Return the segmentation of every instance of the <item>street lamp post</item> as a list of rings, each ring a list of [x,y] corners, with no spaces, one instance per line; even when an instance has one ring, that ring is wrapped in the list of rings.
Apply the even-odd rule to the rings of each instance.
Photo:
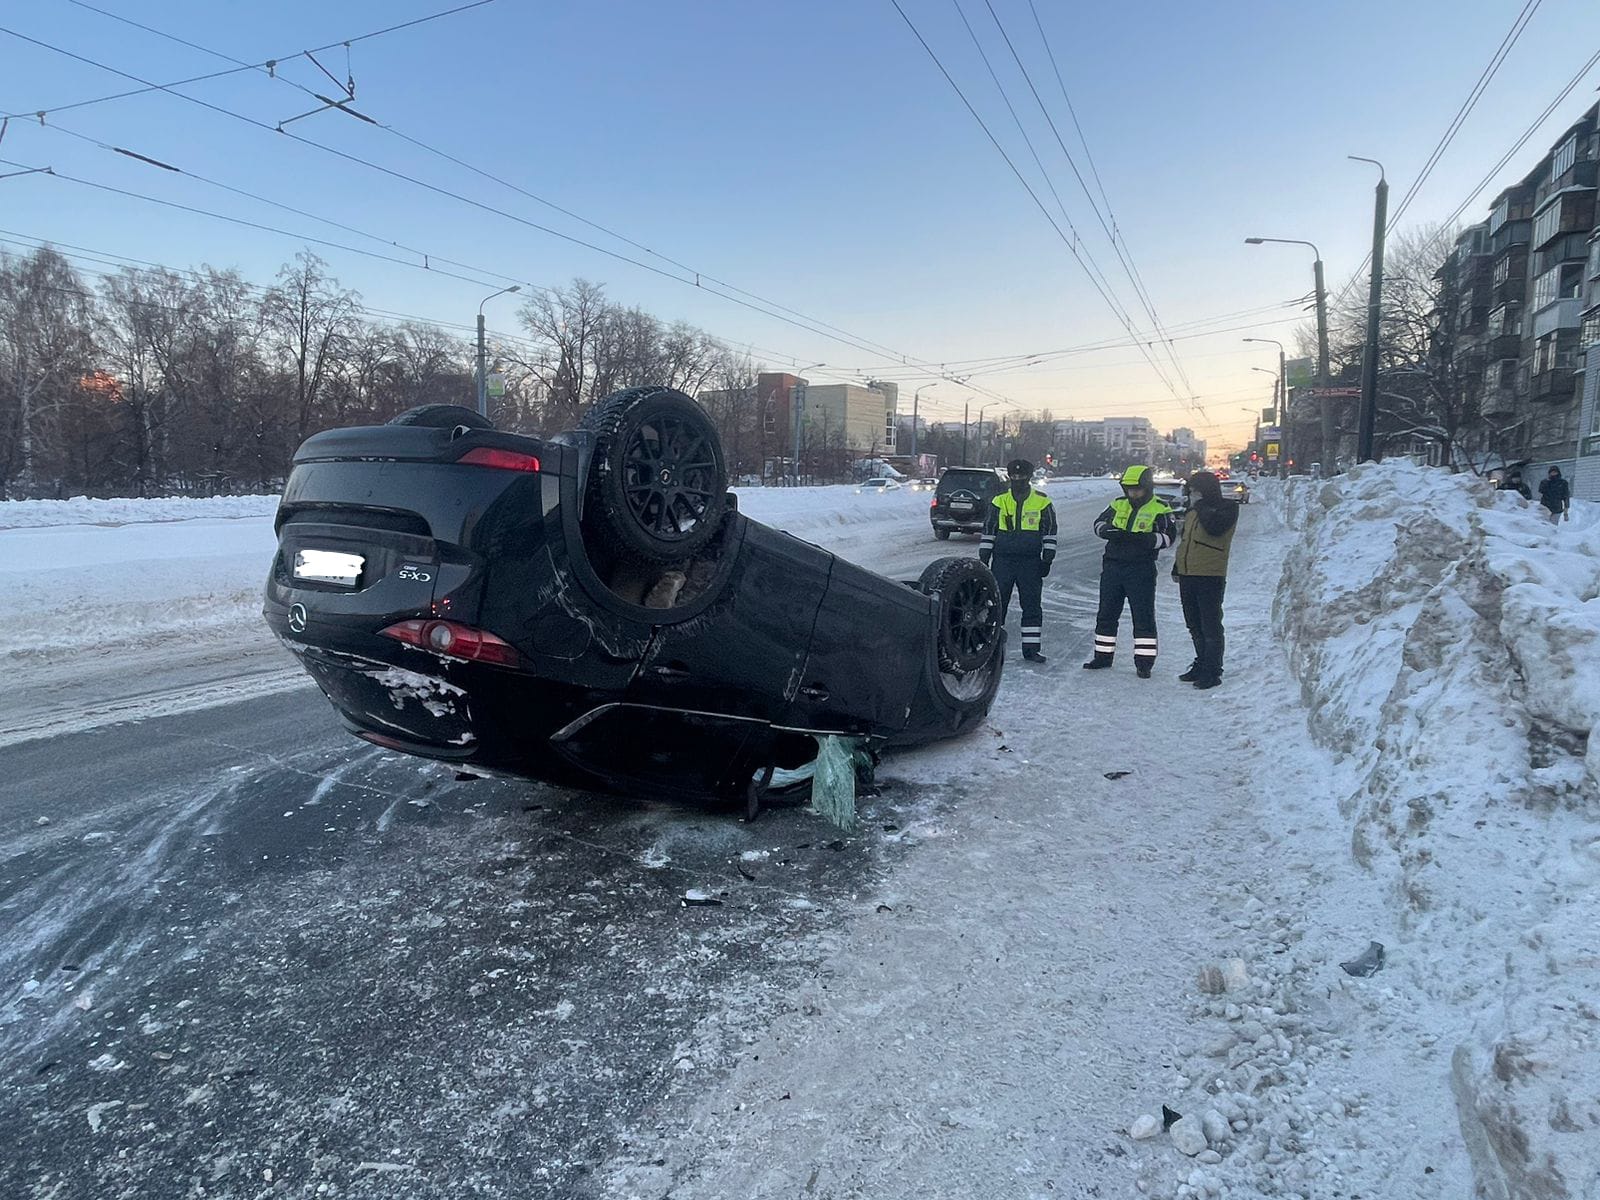
[[[792,447],[794,468],[793,475],[795,485],[798,486],[801,478],[802,426],[806,382],[804,376],[807,371],[826,366],[825,361],[808,365],[794,374],[799,381],[791,390],[791,403],[793,422],[793,436]]]
[[[914,466],[918,450],[918,419],[920,392],[938,386],[938,380],[918,388],[914,391],[913,412],[913,425],[911,437],[911,454]]]
[[[1318,347],[1317,387],[1324,392],[1320,399],[1320,406],[1323,458],[1329,460],[1324,466],[1331,474],[1332,460],[1337,454],[1333,400],[1325,394],[1331,385],[1326,291],[1324,280],[1324,269],[1319,248],[1312,242],[1299,239],[1248,237],[1245,243],[1255,245],[1267,243],[1292,244],[1309,246],[1314,252],[1314,278]]]
[[[979,450],[978,454],[980,467],[984,465],[982,460],[984,456],[984,414],[988,407],[994,407],[994,401],[980,406],[977,433]]]
[[[476,404],[479,415],[487,417],[485,317],[482,309],[488,301],[501,295],[517,293],[521,290],[521,284],[504,288],[484,298],[478,307],[476,326],[477,337]]]
[[[1358,461],[1365,462],[1375,458],[1375,432],[1377,409],[1377,383],[1383,262],[1388,188],[1384,167],[1378,160],[1356,156],[1346,156],[1352,160],[1370,163],[1379,167],[1380,178],[1375,190],[1373,240],[1367,326],[1363,357],[1361,410],[1358,431]]]
[[[1246,337],[1243,341],[1269,343],[1277,346],[1279,353],[1279,375],[1277,412],[1280,435],[1279,460],[1279,473],[1281,478],[1287,478],[1291,444],[1291,424],[1289,410],[1289,397],[1286,373],[1286,351],[1283,343],[1275,339]]]

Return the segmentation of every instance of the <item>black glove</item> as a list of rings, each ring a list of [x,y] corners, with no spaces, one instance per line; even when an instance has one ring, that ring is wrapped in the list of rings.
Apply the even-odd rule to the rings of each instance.
[[[1041,578],[1048,576],[1053,564],[1053,557],[1046,556],[1041,558],[1041,565],[1040,574]]]

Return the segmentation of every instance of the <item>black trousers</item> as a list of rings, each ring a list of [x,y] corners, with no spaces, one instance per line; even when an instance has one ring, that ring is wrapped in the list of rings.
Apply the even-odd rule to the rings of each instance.
[[[1014,588],[1019,598],[1021,610],[1021,641],[1024,652],[1040,650],[1042,645],[1042,586],[1041,562],[1037,557],[1021,558],[1007,558],[996,555],[990,563],[1000,590],[1003,623]]]
[[[1108,559],[1103,562],[1095,634],[1095,653],[1097,657],[1111,658],[1115,652],[1118,628],[1125,603],[1131,611],[1135,662],[1139,666],[1153,665],[1157,657],[1158,645],[1155,615],[1156,568],[1154,563],[1129,563]]]
[[[1194,643],[1197,669],[1202,676],[1219,676],[1222,670],[1225,641],[1223,622],[1223,604],[1226,580],[1222,577],[1180,575],[1178,581],[1184,619]]]

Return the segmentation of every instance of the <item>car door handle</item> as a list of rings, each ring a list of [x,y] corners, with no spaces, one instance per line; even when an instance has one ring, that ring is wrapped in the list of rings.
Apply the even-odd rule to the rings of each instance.
[[[690,673],[686,668],[670,665],[660,665],[651,668],[652,673],[665,682],[676,682],[688,678]]]
[[[812,700],[823,701],[829,699],[830,693],[825,686],[818,684],[811,684],[800,688],[800,694]]]

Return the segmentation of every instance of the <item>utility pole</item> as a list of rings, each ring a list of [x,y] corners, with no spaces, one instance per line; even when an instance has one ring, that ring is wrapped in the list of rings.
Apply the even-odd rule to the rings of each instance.
[[[968,466],[968,438],[970,411],[970,398],[964,402],[963,411],[962,467]]]
[[[1324,467],[1331,475],[1337,449],[1336,444],[1335,413],[1331,398],[1326,393],[1331,386],[1329,356],[1326,291],[1324,281],[1324,270],[1319,248],[1308,240],[1262,237],[1246,237],[1245,242],[1251,245],[1270,243],[1302,245],[1312,249],[1314,256],[1314,280],[1318,346],[1317,387],[1322,392],[1320,414],[1323,449]]]
[[[793,483],[797,486],[801,483],[802,469],[801,461],[803,449],[802,443],[803,417],[806,401],[807,382],[804,378],[805,372],[826,366],[826,363],[815,363],[809,365],[796,373],[797,382],[791,390],[791,402],[793,430],[792,452],[793,460]]]
[[[482,307],[490,300],[502,295],[515,293],[521,291],[521,285],[513,285],[493,293],[480,302],[476,323],[477,343],[476,366],[476,405],[478,414],[487,418],[486,360],[485,319]]]
[[[1375,432],[1377,412],[1377,388],[1383,261],[1388,188],[1384,167],[1378,160],[1356,156],[1346,156],[1354,160],[1368,162],[1380,167],[1380,178],[1375,191],[1373,243],[1366,338],[1364,346],[1357,458],[1361,462],[1373,461],[1375,457]]]
[[[1314,268],[1318,345],[1318,388],[1324,393],[1320,398],[1320,419],[1322,438],[1323,469],[1325,476],[1334,474],[1334,461],[1337,456],[1335,411],[1332,397],[1326,394],[1331,387],[1328,336],[1327,303],[1323,263],[1318,250]]]
[[[937,386],[937,381],[918,388],[914,391],[913,412],[913,422],[911,444],[911,456],[915,461],[918,451],[918,421],[920,392]]]

